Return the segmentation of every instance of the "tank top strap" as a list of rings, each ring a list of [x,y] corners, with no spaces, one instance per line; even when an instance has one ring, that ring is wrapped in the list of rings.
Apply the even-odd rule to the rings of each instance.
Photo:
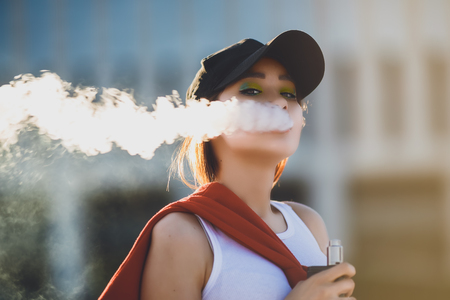
[[[294,235],[296,231],[296,227],[295,218],[298,217],[292,210],[290,206],[284,203],[276,201],[271,201],[271,205],[272,205],[280,211],[283,216],[286,223],[287,227],[286,231],[277,234],[277,236],[282,240],[284,240],[293,236],[295,236]]]
[[[316,240],[314,236],[307,225],[303,221],[292,208],[291,206],[285,203],[277,201],[271,201],[271,204],[275,206],[283,215],[288,226],[288,229],[284,232],[277,235],[283,240],[293,236],[297,230],[307,235],[311,238],[316,242]]]

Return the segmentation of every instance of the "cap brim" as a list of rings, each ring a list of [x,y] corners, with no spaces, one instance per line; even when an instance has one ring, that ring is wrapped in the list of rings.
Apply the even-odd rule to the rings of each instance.
[[[285,67],[289,74],[294,80],[296,86],[298,99],[302,99],[309,95],[319,84],[323,78],[325,67],[324,58],[321,50],[319,46],[313,38],[304,32],[296,30],[291,30],[282,33],[260,48],[247,58],[241,63],[217,85],[216,90],[222,89],[231,83],[237,80],[258,61],[265,56],[272,58],[278,61]]]

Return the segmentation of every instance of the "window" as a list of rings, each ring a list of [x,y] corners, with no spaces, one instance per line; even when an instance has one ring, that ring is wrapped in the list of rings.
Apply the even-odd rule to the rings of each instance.
[[[429,110],[431,114],[430,119],[431,124],[430,125],[432,133],[437,136],[443,136],[448,129],[447,114],[448,111],[447,104],[448,95],[446,91],[447,73],[445,59],[433,56],[429,58],[428,58],[426,67],[428,88],[427,93],[427,99],[424,101],[429,104],[430,109]]]
[[[383,133],[388,137],[395,138],[399,138],[403,131],[404,116],[403,111],[404,111],[402,89],[402,81],[403,71],[399,61],[391,59],[385,59],[380,61],[380,93],[381,97],[380,99],[382,107],[381,110],[382,115],[381,118]]]

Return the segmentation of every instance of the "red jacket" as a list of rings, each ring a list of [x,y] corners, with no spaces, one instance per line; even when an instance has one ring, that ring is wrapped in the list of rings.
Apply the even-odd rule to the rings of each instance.
[[[270,228],[256,213],[228,188],[216,182],[203,185],[191,195],[176,202],[169,204],[152,217],[140,234],[131,250],[102,293],[99,300],[139,300],[142,273],[147,255],[150,246],[152,229],[157,222],[169,213],[176,212],[185,212],[195,214],[208,221],[239,243],[270,261],[282,269],[292,288],[301,280],[305,280],[307,267],[302,266],[286,246]]]

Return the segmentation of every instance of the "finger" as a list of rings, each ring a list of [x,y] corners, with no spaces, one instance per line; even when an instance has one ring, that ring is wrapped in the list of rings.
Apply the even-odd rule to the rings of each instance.
[[[356,274],[356,270],[355,269],[351,264],[345,262],[340,264],[339,264],[325,271],[321,272],[325,279],[325,280],[330,281],[334,281],[343,277],[351,278],[352,277]]]
[[[349,297],[352,295],[355,285],[354,281],[352,279],[346,278],[348,279],[343,279],[336,282],[332,283],[333,294],[338,295],[339,297],[343,296],[344,297]]]
[[[335,299],[338,300],[356,300],[356,298],[352,297],[347,297],[346,295],[342,295],[337,298]]]

